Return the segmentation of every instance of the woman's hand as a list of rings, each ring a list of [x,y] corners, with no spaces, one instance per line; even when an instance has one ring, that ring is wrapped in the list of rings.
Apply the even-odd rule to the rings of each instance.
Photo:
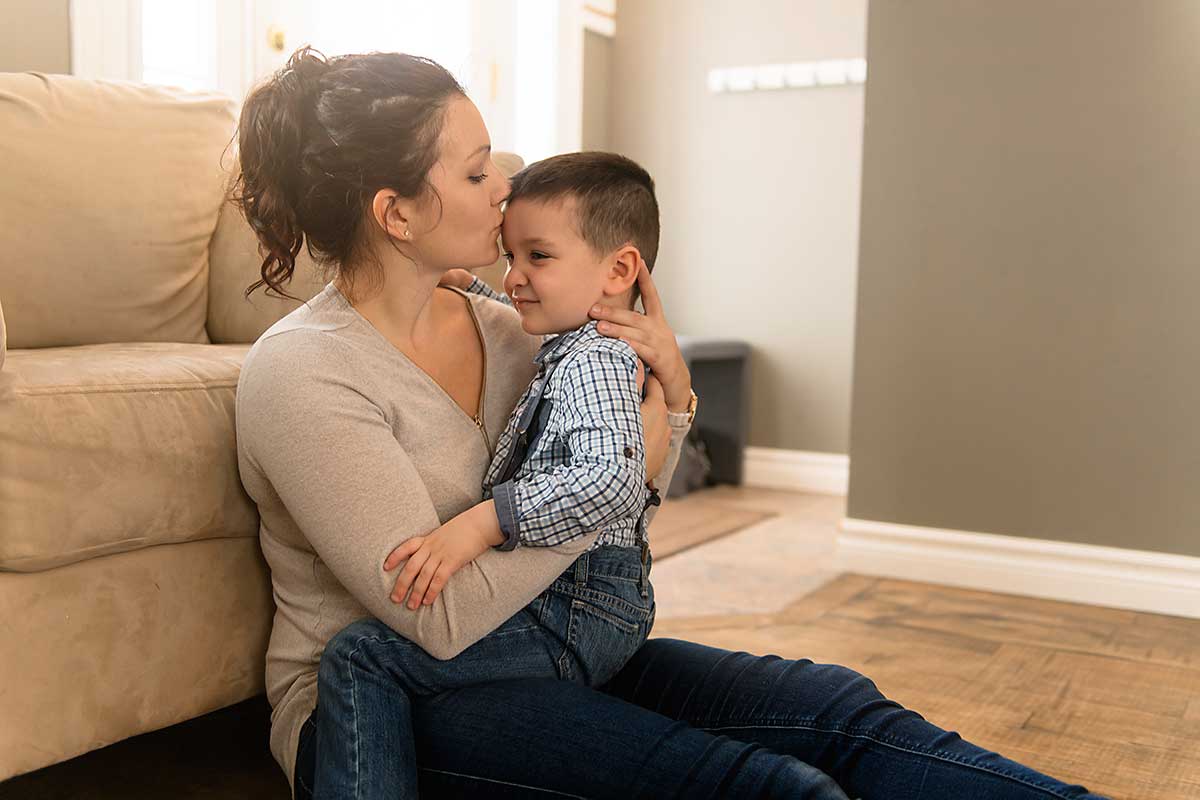
[[[416,609],[421,605],[431,605],[444,587],[450,576],[494,546],[502,543],[505,537],[500,529],[492,500],[477,505],[458,515],[428,535],[411,537],[392,551],[384,561],[384,570],[389,571],[404,561],[408,562],[397,578],[390,598],[395,603],[402,603],[412,588],[407,608]]]
[[[690,404],[691,389],[691,377],[678,346],[675,336],[664,315],[661,300],[645,262],[640,260],[638,283],[646,313],[597,305],[592,308],[589,316],[600,321],[598,325],[599,332],[612,338],[618,338],[628,343],[649,366],[660,382],[667,407],[675,413],[685,412]]]
[[[663,387],[653,374],[647,380],[647,394],[641,405],[645,443],[646,477],[648,482],[661,472],[668,456],[671,433],[667,418],[667,407],[663,395]]]
[[[475,276],[465,269],[455,268],[447,271],[439,281],[439,285],[444,286],[451,286],[465,291],[469,288]]]

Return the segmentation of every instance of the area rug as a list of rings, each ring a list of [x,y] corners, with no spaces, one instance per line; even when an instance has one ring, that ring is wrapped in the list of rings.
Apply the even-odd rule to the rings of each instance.
[[[659,510],[650,527],[649,536],[652,555],[658,561],[721,537],[738,532],[752,525],[774,516],[774,512],[767,512],[735,508],[725,504],[686,497],[667,500]]]

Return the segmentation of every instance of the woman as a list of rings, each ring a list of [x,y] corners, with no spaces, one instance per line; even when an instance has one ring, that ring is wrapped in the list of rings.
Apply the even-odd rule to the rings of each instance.
[[[242,170],[237,198],[266,251],[261,282],[282,293],[304,242],[334,275],[322,293],[266,331],[246,357],[237,397],[239,464],[244,485],[260,509],[262,550],[270,566],[277,608],[266,666],[273,752],[300,796],[395,796],[395,764],[416,759],[424,796],[928,798],[1069,798],[1093,796],[976,747],[883,698],[868,679],[842,667],[729,652],[677,640],[652,639],[601,692],[563,680],[503,680],[510,665],[495,658],[496,683],[410,700],[389,677],[386,660],[365,661],[355,644],[368,638],[406,648],[416,644],[438,658],[472,657],[474,643],[492,629],[516,637],[547,613],[592,613],[620,625],[644,624],[643,611],[575,588],[590,536],[570,546],[491,551],[454,574],[434,603],[412,611],[389,598],[395,575],[382,567],[392,548],[478,502],[491,449],[532,369],[537,342],[524,335],[511,309],[437,285],[447,269],[493,263],[507,181],[492,167],[483,119],[451,76],[433,62],[396,53],[323,59],[305,48],[246,100],[238,133]],[[629,341],[656,374],[645,405],[648,472],[665,481],[689,424],[690,379],[644,268],[645,316],[608,310],[602,326]],[[338,691],[352,713],[323,713],[320,697]],[[393,723],[401,714],[412,716],[415,744]]]

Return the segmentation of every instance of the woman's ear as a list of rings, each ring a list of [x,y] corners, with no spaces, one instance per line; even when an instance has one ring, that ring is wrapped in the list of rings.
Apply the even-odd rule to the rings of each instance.
[[[618,296],[629,291],[637,281],[640,261],[640,253],[634,245],[624,245],[615,252],[611,259],[607,277],[604,286],[604,295],[609,296]]]
[[[399,196],[396,191],[387,188],[378,190],[373,199],[371,209],[376,225],[390,237],[400,241],[411,241],[414,234],[411,229],[413,211],[411,202]]]

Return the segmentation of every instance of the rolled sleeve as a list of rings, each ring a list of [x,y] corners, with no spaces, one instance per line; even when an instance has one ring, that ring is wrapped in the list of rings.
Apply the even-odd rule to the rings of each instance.
[[[504,542],[493,547],[501,551],[510,551],[516,548],[518,544],[520,531],[515,494],[516,488],[512,480],[493,487],[492,496],[501,531],[506,537]]]

